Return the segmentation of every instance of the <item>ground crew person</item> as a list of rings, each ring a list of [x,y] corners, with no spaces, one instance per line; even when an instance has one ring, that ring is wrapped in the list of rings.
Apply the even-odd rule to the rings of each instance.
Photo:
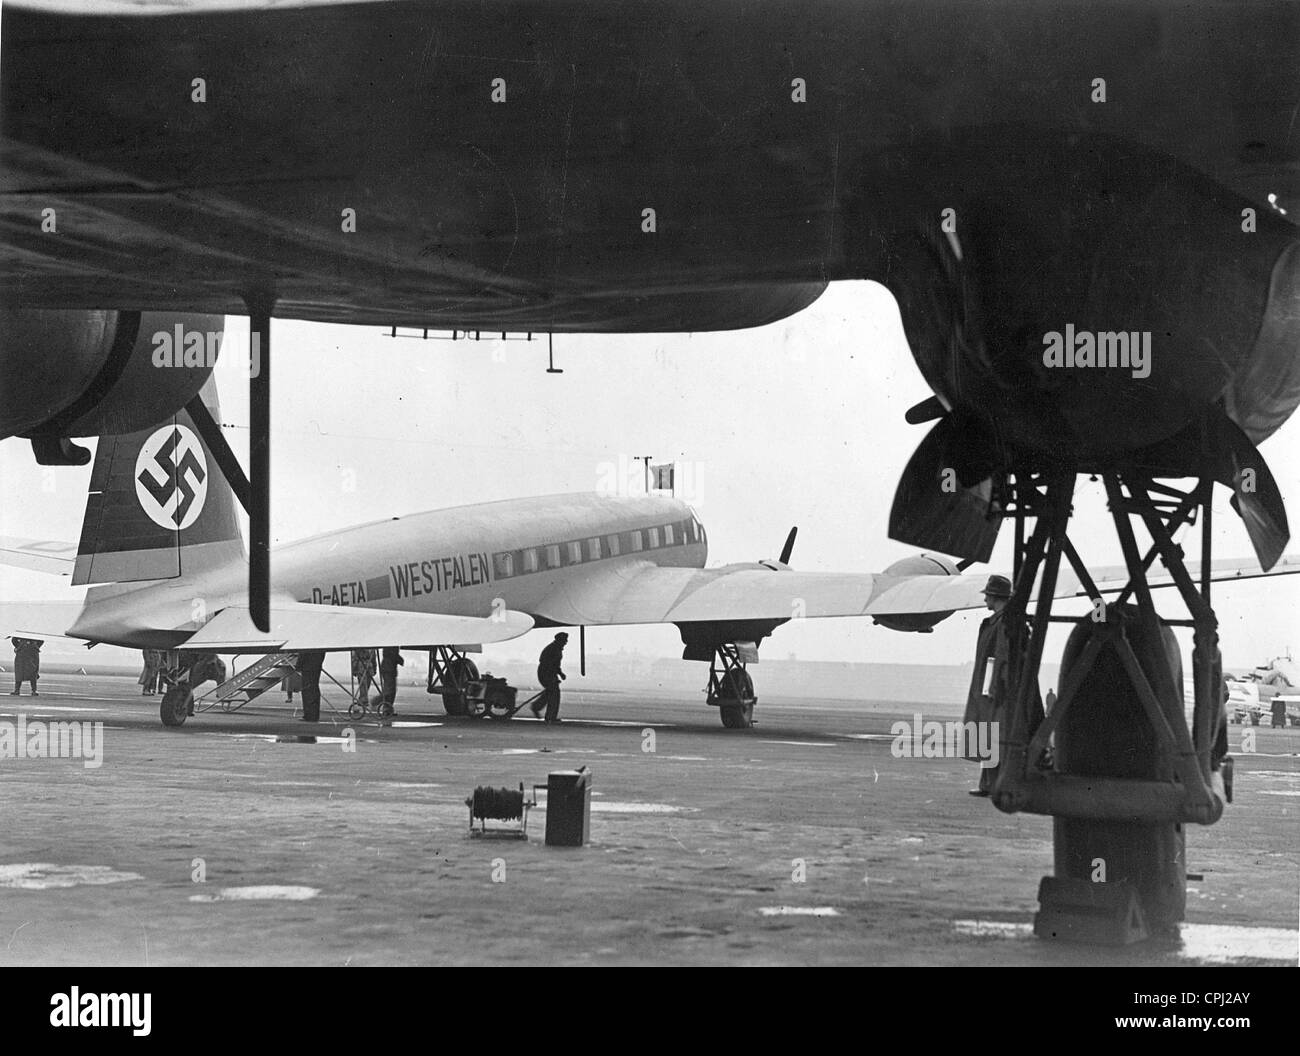
[[[375,649],[353,649],[351,653],[351,668],[353,677],[357,684],[355,702],[368,707],[370,686],[375,682],[376,666]]]
[[[545,706],[544,721],[549,724],[556,724],[562,721],[559,717],[560,697],[559,682],[567,678],[561,669],[562,654],[568,639],[567,632],[560,632],[541,652],[536,676],[543,687],[543,692],[532,706],[532,711],[537,717]]]
[[[17,637],[13,637],[15,688],[10,695],[20,695],[21,687],[24,682],[30,682],[33,696],[39,695],[37,688],[39,676],[39,653],[44,641]]]
[[[392,707],[395,703],[395,696],[397,688],[397,667],[405,664],[398,647],[383,647],[378,668],[381,686],[380,704],[386,704]]]
[[[154,649],[143,649],[144,668],[138,680],[142,687],[142,695],[153,695],[157,693],[161,675],[162,652]]]
[[[998,737],[1001,725],[1005,720],[1015,687],[1011,681],[1011,638],[1005,615],[1012,593],[1012,584],[1006,576],[992,575],[987,582],[984,594],[985,605],[993,613],[980,624],[974,670],[962,723],[998,723],[998,729],[991,734]],[[990,795],[997,777],[997,767],[982,767],[978,788],[970,791],[971,795],[986,797]],[[1032,738],[1041,723],[1043,710],[1041,700],[1035,687],[1034,704],[1031,708],[1028,736]]]
[[[305,651],[300,653],[297,668],[301,677],[301,689],[303,713],[302,718],[304,722],[319,722],[321,697],[319,682],[325,656],[324,651]]]

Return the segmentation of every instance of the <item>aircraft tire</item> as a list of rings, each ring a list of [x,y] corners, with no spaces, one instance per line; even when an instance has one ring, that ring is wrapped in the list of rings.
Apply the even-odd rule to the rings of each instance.
[[[169,727],[179,727],[184,724],[188,716],[193,699],[193,692],[189,685],[184,683],[179,683],[170,687],[164,694],[160,704],[160,717],[163,724]]]
[[[746,671],[733,670],[724,675],[720,689],[720,696],[724,701],[731,700],[736,702],[720,704],[719,708],[721,720],[725,728],[732,729],[750,728],[753,724],[753,688],[752,679]]]
[[[479,672],[474,662],[466,658],[454,660],[449,666],[449,673],[456,684],[461,685],[479,678]],[[442,693],[444,711],[451,716],[466,716],[471,714],[463,691],[459,691]]]

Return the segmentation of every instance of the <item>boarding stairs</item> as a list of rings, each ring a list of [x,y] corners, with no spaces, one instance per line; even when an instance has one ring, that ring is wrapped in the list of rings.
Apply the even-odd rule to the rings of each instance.
[[[298,659],[298,653],[272,653],[261,658],[201,698],[205,711],[215,707],[228,712],[239,710],[265,692],[279,685],[283,679],[294,673]]]

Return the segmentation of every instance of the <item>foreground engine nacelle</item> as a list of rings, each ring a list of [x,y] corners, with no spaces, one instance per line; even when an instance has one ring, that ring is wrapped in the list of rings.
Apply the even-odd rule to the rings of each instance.
[[[0,308],[0,438],[18,435],[32,438],[38,454],[48,453],[51,461],[77,461],[57,456],[58,446],[70,437],[126,434],[156,424],[182,408],[199,390],[210,375],[220,348],[223,316],[129,311],[50,311]]]
[[[908,557],[894,563],[885,570],[885,575],[909,576],[924,575],[958,575],[959,571],[951,561],[941,556],[923,554]],[[873,616],[873,623],[898,632],[929,633],[938,623],[952,615],[953,611],[906,615]]]

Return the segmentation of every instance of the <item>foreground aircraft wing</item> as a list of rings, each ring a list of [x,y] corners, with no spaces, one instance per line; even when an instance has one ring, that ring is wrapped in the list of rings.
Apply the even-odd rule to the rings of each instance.
[[[230,607],[221,611],[183,644],[182,648],[224,653],[321,650],[325,651],[392,646],[473,645],[502,641],[518,637],[532,628],[533,620],[525,614],[506,610],[497,617],[483,618],[280,601],[271,603],[269,635],[256,630],[245,609]]]
[[[51,574],[71,576],[74,566],[78,545],[67,542],[7,537],[0,537],[0,564]]]
[[[628,562],[578,583],[561,587],[536,608],[535,615],[566,625],[630,624],[936,613],[981,607],[986,576],[899,575],[778,571],[750,566],[713,569],[663,568],[644,562]]]

